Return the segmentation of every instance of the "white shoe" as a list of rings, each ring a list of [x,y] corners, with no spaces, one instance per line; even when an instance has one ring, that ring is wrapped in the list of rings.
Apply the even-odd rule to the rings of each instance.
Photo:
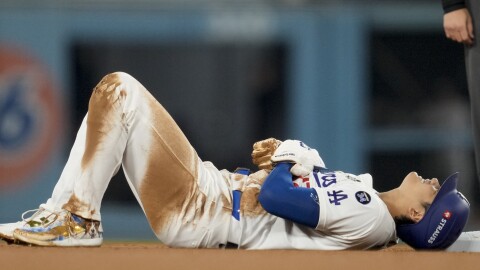
[[[100,246],[103,241],[103,233],[100,221],[89,220],[73,214],[65,210],[56,214],[56,218],[52,222],[42,224],[44,225],[33,227],[26,227],[18,228],[13,231],[13,235],[14,239],[22,243],[43,246]]]
[[[15,241],[13,234],[13,230],[21,228],[29,228],[36,227],[52,222],[55,215],[50,211],[45,209],[45,207],[42,203],[38,209],[30,210],[27,211],[22,214],[22,221],[20,221],[13,223],[0,224],[0,240],[3,240],[9,243],[14,243]],[[28,214],[34,212],[30,217],[24,217]]]

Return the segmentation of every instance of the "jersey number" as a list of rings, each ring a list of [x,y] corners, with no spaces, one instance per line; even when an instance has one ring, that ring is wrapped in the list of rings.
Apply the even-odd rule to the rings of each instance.
[[[317,184],[320,187],[324,187],[324,188],[336,183],[337,183],[336,178],[336,174],[334,173],[330,173],[322,174],[321,178],[319,178],[317,173],[315,173],[313,174]],[[320,180],[320,179],[323,180],[321,182]]]
[[[341,201],[347,199],[348,197],[348,195],[343,193],[345,192],[342,190],[335,191],[337,190],[335,190],[331,192],[329,190],[327,193],[329,197],[329,202],[332,204],[337,205],[341,205]]]

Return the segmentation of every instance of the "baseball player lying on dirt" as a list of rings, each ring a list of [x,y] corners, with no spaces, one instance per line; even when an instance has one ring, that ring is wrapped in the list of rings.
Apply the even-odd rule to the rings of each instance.
[[[0,225],[0,238],[11,242],[47,246],[100,246],[103,240],[100,210],[101,202],[110,180],[122,165],[127,181],[144,212],[152,229],[160,241],[172,247],[215,248],[230,246],[246,249],[311,249],[328,250],[381,248],[397,242],[397,235],[416,249],[445,249],[458,238],[468,218],[469,203],[456,189],[457,175],[452,175],[441,188],[437,179],[424,179],[414,172],[408,174],[398,188],[380,194],[372,188],[372,177],[368,174],[357,175],[327,170],[317,151],[296,140],[281,141],[271,138],[254,144],[252,156],[254,164],[258,165],[260,170],[249,175],[245,169],[234,173],[217,169],[212,163],[202,161],[170,115],[140,83],[128,74],[117,72],[105,76],[94,89],[89,104],[89,110],[79,130],[68,160],[51,197],[30,217],[16,223]]]

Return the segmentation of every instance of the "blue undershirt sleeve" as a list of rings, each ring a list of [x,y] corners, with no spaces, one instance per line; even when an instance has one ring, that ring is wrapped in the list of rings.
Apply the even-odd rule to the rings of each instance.
[[[269,213],[277,216],[315,229],[319,220],[319,208],[317,192],[312,188],[294,187],[290,170],[293,165],[288,163],[279,163],[276,166],[265,180],[261,189],[258,199],[264,209]]]

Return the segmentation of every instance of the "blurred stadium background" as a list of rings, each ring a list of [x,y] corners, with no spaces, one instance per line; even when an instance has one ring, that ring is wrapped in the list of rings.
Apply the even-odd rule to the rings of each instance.
[[[441,3],[437,0],[394,1],[250,0],[81,0],[61,1],[1,0],[0,5],[0,223],[16,221],[24,210],[35,208],[49,197],[66,161],[77,130],[86,111],[91,90],[106,73],[124,70],[139,79],[171,113],[204,160],[211,160],[220,168],[233,169],[238,166],[254,168],[250,162],[251,145],[254,141],[269,137],[301,139],[319,150],[329,168],[356,173],[370,172],[374,176],[376,189],[380,191],[395,187],[408,172],[415,170],[425,177],[445,178],[455,171],[461,172],[461,188],[474,206],[467,230],[480,230],[476,208],[479,186],[475,176],[468,99],[462,46],[447,40],[443,35]],[[102,212],[107,239],[136,240],[155,239],[121,172],[112,180],[103,204]]]

